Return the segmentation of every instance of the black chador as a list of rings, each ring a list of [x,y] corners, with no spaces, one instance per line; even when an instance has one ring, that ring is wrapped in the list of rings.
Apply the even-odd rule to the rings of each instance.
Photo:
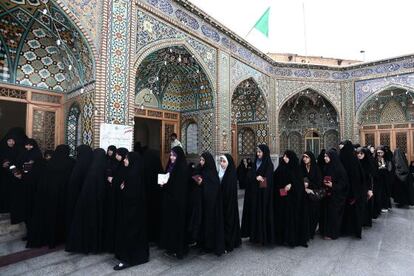
[[[353,235],[358,238],[361,238],[365,203],[366,203],[367,187],[363,177],[362,168],[360,163],[355,153],[355,149],[352,143],[348,140],[344,142],[344,146],[340,151],[340,159],[346,171],[349,180],[349,185],[344,212],[342,227],[342,233],[346,235]]]
[[[408,163],[405,153],[401,151],[398,147],[394,152],[393,161],[395,165],[395,178],[392,190],[393,194],[394,202],[397,203],[397,207],[402,207],[412,205],[414,205],[414,195],[413,178],[409,170]]]
[[[189,179],[189,174],[185,156],[182,148],[177,146],[171,149],[170,158],[165,172],[170,174],[167,184],[162,185],[162,201],[161,218],[160,247],[166,250],[167,254],[172,255],[180,259],[187,253],[188,249],[186,226],[188,189]]]
[[[223,202],[224,231],[225,248],[228,253],[241,245],[240,222],[239,215],[238,200],[237,177],[236,168],[233,159],[229,154],[220,156],[219,177],[221,182],[221,186]]]
[[[309,229],[304,225],[305,219],[303,211],[304,183],[299,161],[296,155],[293,151],[288,150],[284,154],[281,162],[274,174],[274,182],[276,198],[275,211],[275,216],[276,242],[279,244],[284,244],[292,247],[300,245],[307,246],[307,242],[309,234]]]
[[[27,139],[25,143],[25,149],[18,159],[17,164],[18,172],[15,174],[16,178],[15,184],[11,191],[11,208],[10,212],[12,224],[23,221],[26,223],[27,233],[31,232],[31,227],[30,223],[33,213],[35,198],[39,177],[41,174],[40,163],[42,158],[42,154],[36,141],[32,139]]]
[[[70,230],[66,244],[66,250],[71,252],[86,253],[100,253],[103,249],[103,218],[104,196],[104,192],[106,180],[105,175],[106,165],[105,150],[97,148],[93,152],[93,159],[86,176],[78,199],[76,205]]]
[[[273,164],[270,157],[270,149],[265,145],[259,145],[257,151],[257,155],[251,171],[248,176],[248,181],[245,193],[243,210],[242,225],[242,237],[250,237],[250,242],[259,243],[263,245],[270,245],[275,242],[274,213],[274,198],[273,175]]]
[[[66,234],[68,238],[68,234],[69,235],[74,214],[76,205],[84,183],[87,173],[92,161],[92,150],[90,146],[86,145],[81,145],[76,148],[76,162],[74,167],[67,187],[66,194]]]
[[[309,229],[309,237],[313,239],[319,221],[320,215],[320,201],[311,198],[311,193],[314,193],[320,190],[322,186],[322,176],[320,168],[317,164],[314,154],[310,151],[306,151],[302,157],[301,164],[302,172],[304,179],[305,188],[304,201],[304,215],[308,217],[308,223],[304,226],[308,225]],[[320,162],[325,162],[323,158]]]
[[[200,175],[201,167],[200,165],[196,165],[193,163],[188,164],[189,172],[189,195],[187,213],[187,227],[188,243],[194,245],[199,244],[201,230],[202,220],[202,206],[203,190],[201,185],[195,180],[196,176]]]
[[[247,185],[247,175],[249,170],[248,165],[247,159],[245,158],[243,158],[237,168],[237,177],[239,184],[239,188],[241,189],[245,189]]]
[[[51,249],[65,240],[65,192],[75,161],[69,157],[70,148],[66,145],[58,145],[50,161],[46,163],[39,185],[36,196],[35,208],[33,217],[32,230],[32,235],[29,237],[27,247],[39,247],[47,244]]]
[[[347,197],[348,181],[346,172],[337,154],[336,150],[329,150],[325,155],[325,163],[323,174],[323,184],[326,191],[326,195],[321,202],[321,215],[319,229],[322,236],[326,239],[335,239],[339,237],[341,228],[341,224],[343,215],[345,202]]]
[[[111,182],[107,181],[105,183],[104,215],[104,240],[103,244],[105,252],[114,252],[115,239],[116,217],[117,210],[118,188],[120,184],[125,180],[127,168],[124,165],[123,161],[128,154],[128,150],[125,148],[121,148],[115,149],[111,147],[107,151],[113,151],[113,157],[106,158],[111,161],[107,162],[107,167],[106,176],[111,179]]]
[[[219,256],[225,252],[224,237],[223,211],[221,187],[214,159],[212,155],[208,152],[204,152],[200,158],[201,172],[200,177],[197,181],[202,185],[203,193],[202,228],[201,226],[200,244],[201,248],[207,252],[212,252]]]
[[[393,166],[391,160],[388,160],[385,156],[386,151],[385,147],[380,146],[376,150],[375,156],[378,172],[375,179],[375,183],[373,192],[374,194],[374,205],[373,218],[377,218],[382,212],[387,212],[390,207],[391,207],[390,202],[390,182],[393,177],[392,170],[393,172]]]
[[[22,149],[18,146],[16,142],[18,138],[12,133],[6,135],[2,140],[0,146],[0,159],[1,163],[0,174],[0,213],[9,213],[12,204],[11,199],[12,188],[17,181],[13,173],[17,170],[12,168],[17,166],[17,159],[19,156]]]
[[[115,257],[121,262],[113,269],[118,270],[131,266],[148,262],[149,258],[149,248],[147,236],[146,211],[145,184],[143,180],[144,167],[142,158],[139,153],[134,152],[130,152],[124,160],[124,165],[127,169],[125,173],[125,179],[120,183],[113,183],[119,194],[116,221]]]
[[[357,150],[357,156],[361,164],[362,168],[362,172],[364,181],[367,188],[367,192],[365,200],[366,200],[365,205],[363,219],[363,226],[372,227],[373,209],[373,201],[375,196],[373,193],[374,186],[375,184],[374,180],[376,176],[377,169],[374,158],[368,147],[366,148],[359,147]]]
[[[148,234],[148,238],[150,242],[158,243],[160,235],[161,211],[161,187],[158,185],[157,180],[158,174],[163,172],[163,170],[159,151],[143,148],[142,153],[143,159],[145,160],[144,165],[144,183],[146,184],[147,202],[147,216]]]

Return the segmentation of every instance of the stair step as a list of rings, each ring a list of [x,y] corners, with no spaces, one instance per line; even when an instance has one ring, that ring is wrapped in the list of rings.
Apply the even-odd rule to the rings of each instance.
[[[16,224],[12,225],[11,223],[10,225],[10,214],[0,214],[0,242],[4,242],[8,241],[22,238],[25,235],[26,231],[24,223]]]

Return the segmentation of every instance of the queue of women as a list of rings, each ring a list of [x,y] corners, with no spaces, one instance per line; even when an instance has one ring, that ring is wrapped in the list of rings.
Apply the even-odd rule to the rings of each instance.
[[[65,251],[86,254],[113,253],[120,263],[113,268],[119,270],[149,261],[149,245],[159,246],[169,256],[180,259],[185,257],[191,247],[219,256],[233,250],[242,244],[242,238],[248,238],[250,242],[264,246],[283,245],[291,247],[304,246],[318,233],[325,239],[335,239],[346,234],[361,239],[363,227],[372,227],[372,220],[391,209],[391,197],[399,208],[414,204],[414,190],[412,176],[404,153],[398,148],[393,153],[386,147],[356,147],[348,140],[339,146],[340,150],[333,149],[322,151],[317,160],[312,152],[304,152],[299,159],[295,152],[287,150],[279,161],[279,165],[275,171],[267,145],[258,145],[254,162],[242,161],[237,170],[231,155],[227,154],[219,156],[219,165],[210,152],[201,153],[199,164],[187,163],[185,154],[180,145],[172,148],[167,166],[163,170],[158,152],[136,146],[133,153],[124,148],[93,149],[83,144],[76,148],[76,160],[70,157],[68,145],[58,145],[54,152],[46,151],[43,156],[35,140],[29,139],[20,131],[13,129],[1,140],[0,155],[2,166],[0,188],[0,213],[10,213],[12,224],[25,222],[27,230],[27,247],[55,246],[65,243]],[[238,184],[245,189],[242,218],[240,222],[238,204]],[[168,174],[167,181],[159,183],[158,175]]]

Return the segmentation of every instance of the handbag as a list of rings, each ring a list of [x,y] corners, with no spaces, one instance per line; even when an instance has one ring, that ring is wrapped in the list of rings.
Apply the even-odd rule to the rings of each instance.
[[[268,179],[264,178],[264,181],[259,181],[259,188],[267,188],[267,180]]]

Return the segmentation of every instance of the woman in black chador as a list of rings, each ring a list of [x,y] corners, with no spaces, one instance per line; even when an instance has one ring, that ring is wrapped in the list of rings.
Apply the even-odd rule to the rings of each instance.
[[[385,157],[385,148],[381,146],[376,149],[376,161],[378,172],[375,179],[375,183],[373,192],[374,194],[374,203],[373,218],[377,218],[382,212],[387,212],[390,207],[390,193],[389,191],[390,181],[393,177],[392,172],[393,168],[391,160],[387,160]]]
[[[326,151],[325,149],[322,149],[320,153],[317,158],[317,164],[321,172],[323,172],[325,164],[325,160],[324,159]]]
[[[221,184],[222,195],[223,199],[224,223],[224,230],[225,250],[229,252],[241,245],[240,225],[239,214],[238,201],[237,178],[236,170],[233,159],[228,153],[219,157],[220,161],[219,173],[219,177]]]
[[[189,193],[187,213],[187,223],[188,243],[193,246],[199,243],[201,230],[202,220],[202,205],[203,191],[202,187],[195,179],[200,175],[201,167],[198,163],[196,166],[193,162],[188,165],[189,171]]]
[[[106,181],[105,186],[104,213],[103,224],[104,222],[104,238],[103,245],[106,252],[114,252],[115,239],[116,217],[117,207],[118,191],[117,187],[124,181],[126,174],[127,169],[124,165],[123,161],[128,154],[128,150],[125,148],[121,148],[115,149],[109,146],[108,151],[113,150],[114,160],[111,160],[111,162],[107,163],[107,168],[106,175],[111,181]]]
[[[143,161],[138,152],[130,152],[124,160],[124,165],[127,169],[125,173],[125,179],[120,183],[112,183],[117,190],[119,194],[117,210],[116,223],[115,257],[121,262],[113,270],[121,270],[130,266],[138,265],[149,261],[149,248],[147,236],[146,211],[145,184],[143,181],[143,176],[144,170]]]
[[[24,221],[26,225],[28,235],[30,235],[31,229],[30,223],[32,218],[38,180],[41,173],[41,166],[40,166],[42,155],[37,143],[34,139],[27,139],[25,143],[25,149],[17,160],[17,172],[14,174],[16,177],[15,185],[12,187],[10,196],[11,198],[10,212],[12,224]]]
[[[346,172],[338,156],[336,151],[332,149],[325,153],[325,164],[323,174],[323,184],[326,191],[326,195],[321,202],[321,215],[319,227],[320,232],[324,239],[336,239],[340,236],[341,225],[346,197],[347,195],[348,181]]]
[[[302,211],[303,209],[304,183],[302,173],[299,165],[299,161],[295,153],[288,149],[284,154],[282,160],[274,174],[275,200],[275,237],[278,244],[291,246],[292,247],[301,245],[307,247],[307,243],[309,232],[308,227],[304,226],[305,218]]]
[[[19,157],[21,150],[16,142],[17,139],[15,135],[11,134],[7,134],[1,142],[0,147],[0,159],[1,163],[0,174],[0,213],[9,213],[12,204],[11,200],[11,196],[12,188],[17,181],[17,180],[14,176],[14,172],[17,170],[12,168],[17,166],[17,158]]]
[[[357,156],[361,164],[362,168],[362,172],[364,181],[367,188],[366,202],[365,204],[363,220],[363,226],[372,227],[373,207],[373,189],[375,184],[374,181],[377,171],[374,158],[369,148],[365,148],[359,147],[357,150]]]
[[[309,237],[313,239],[319,221],[320,215],[320,201],[311,198],[312,194],[321,189],[322,185],[322,175],[319,167],[316,162],[314,154],[310,151],[306,151],[302,157],[301,164],[302,174],[304,178],[304,185],[305,189],[304,200],[304,210],[305,220],[307,215],[308,223],[304,226],[308,225],[309,229]],[[320,162],[324,162],[323,158]]]
[[[82,253],[98,253],[102,251],[103,247],[103,216],[104,192],[106,179],[105,175],[106,165],[105,150],[98,148],[93,151],[93,160],[86,175],[83,186],[78,199],[76,205],[70,230],[66,244],[66,251]]]
[[[185,156],[182,148],[178,146],[171,149],[170,157],[167,166],[166,171],[170,176],[167,183],[162,185],[162,201],[161,214],[162,218],[161,222],[160,243],[160,247],[166,250],[166,253],[179,259],[181,259],[188,251],[188,246],[186,234],[186,214],[189,174]]]
[[[348,177],[349,185],[344,212],[342,227],[342,233],[346,235],[353,235],[357,238],[361,238],[365,203],[366,203],[366,197],[368,189],[364,180],[361,165],[356,155],[354,145],[348,140],[346,140],[343,147],[340,151],[340,159],[344,167]]]
[[[251,171],[248,176],[248,181],[245,194],[244,201],[242,223],[242,237],[250,237],[250,242],[257,243],[264,245],[270,245],[275,242],[274,213],[274,198],[273,175],[273,164],[270,157],[270,151],[267,145],[259,145],[257,149],[256,158]]]
[[[411,205],[414,205],[414,195],[413,178],[409,171],[408,162],[404,152],[400,151],[402,150],[398,148],[394,151],[393,161],[395,165],[395,179],[393,185],[393,190],[392,188],[394,201],[399,208]]]
[[[65,192],[75,161],[69,156],[70,148],[66,145],[58,145],[51,159],[45,166],[39,185],[37,192],[32,227],[32,234],[28,238],[28,247],[38,247],[46,245],[52,248],[64,241],[65,235]]]
[[[83,185],[90,166],[92,161],[92,150],[90,146],[86,145],[81,145],[76,148],[76,162],[74,167],[67,187],[66,194],[66,234],[68,239],[69,235],[77,201],[82,190]]]
[[[247,184],[246,185],[247,179],[247,175],[249,170],[248,166],[248,162],[246,158],[243,158],[237,168],[237,177],[239,184],[239,188],[241,189],[245,189]]]
[[[207,252],[212,252],[219,256],[225,252],[224,237],[223,211],[221,187],[220,186],[220,181],[213,156],[208,152],[204,152],[200,158],[201,171],[200,176],[196,181],[202,186],[203,192],[203,198],[202,223],[200,239],[200,245],[203,250]]]

